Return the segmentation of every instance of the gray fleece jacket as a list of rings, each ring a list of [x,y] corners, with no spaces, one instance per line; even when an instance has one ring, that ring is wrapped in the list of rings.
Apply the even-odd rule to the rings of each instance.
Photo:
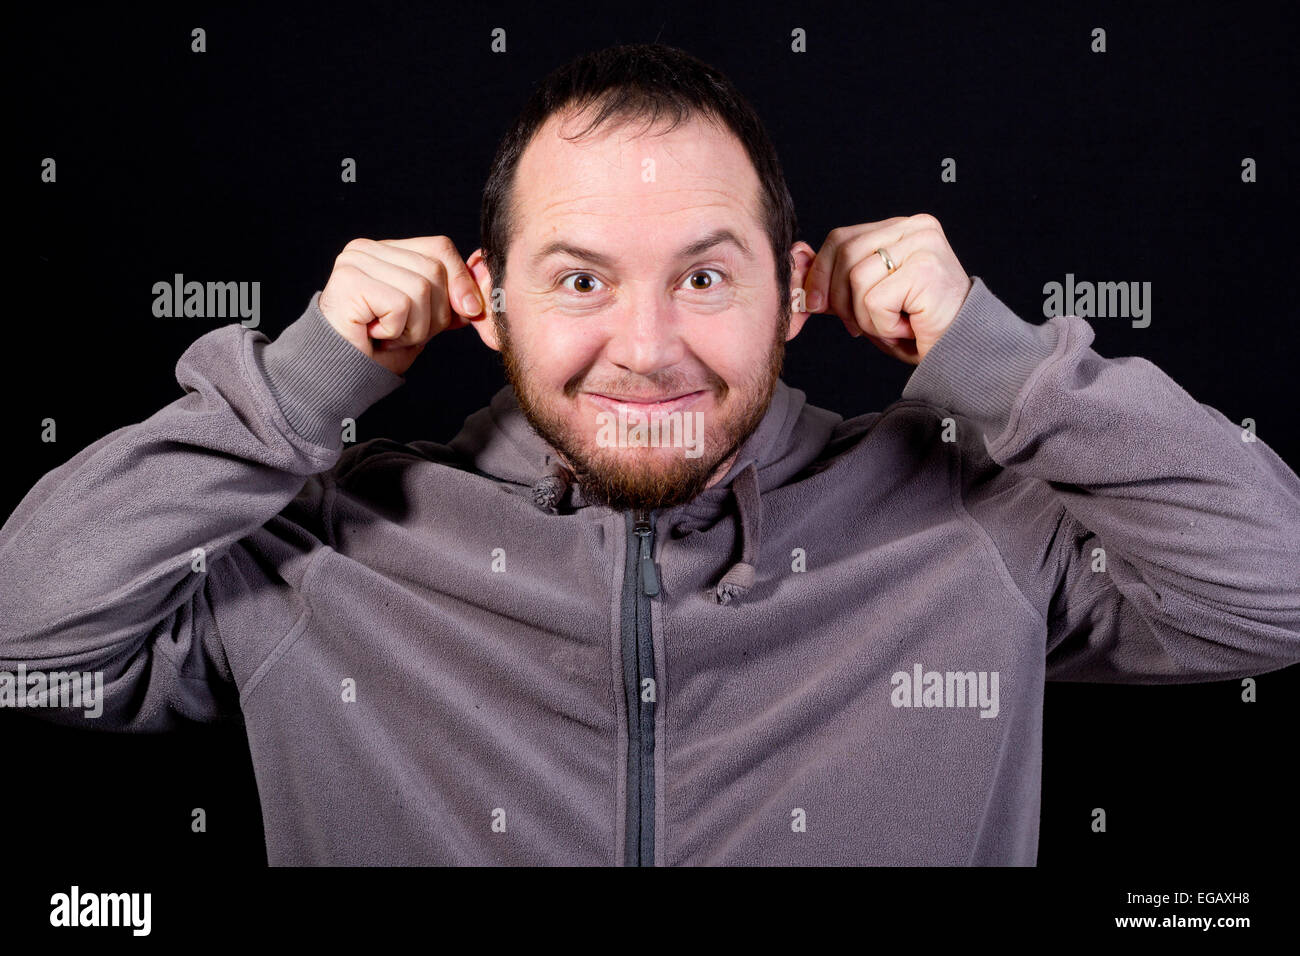
[[[1159,684],[1248,677],[1300,662],[1300,480],[1266,444],[1191,396],[1147,359],[1097,355],[1089,323],[1071,315],[1032,325],[1013,314],[978,278],[959,315],[886,410],[845,420],[783,383],[725,480],[683,507],[637,517],[582,500],[505,387],[447,444],[375,440],[343,449],[341,426],[404,382],[338,337],[312,303],[275,341],[235,323],[212,330],[190,345],[175,369],[185,394],[143,422],[115,430],[40,479],[0,531],[0,690],[38,704],[39,675],[53,671],[103,673],[102,715],[65,707],[34,711],[53,720],[138,732],[243,715],[273,864],[1035,864],[1038,846],[1043,687],[1046,679]]]

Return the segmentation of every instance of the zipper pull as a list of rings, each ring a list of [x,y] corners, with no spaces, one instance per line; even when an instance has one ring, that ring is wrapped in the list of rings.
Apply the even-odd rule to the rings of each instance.
[[[650,524],[648,511],[644,509],[636,509],[634,531],[640,539],[639,559],[642,589],[645,594],[653,596],[658,594],[660,589],[658,576],[652,557],[653,532]]]

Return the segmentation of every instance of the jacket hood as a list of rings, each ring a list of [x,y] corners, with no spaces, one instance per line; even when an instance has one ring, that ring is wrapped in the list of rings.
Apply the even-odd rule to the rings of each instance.
[[[723,479],[684,505],[658,512],[662,521],[667,515],[675,534],[705,528],[727,515],[735,517],[742,546],[739,559],[726,564],[712,590],[716,602],[726,604],[740,599],[754,583],[763,531],[761,493],[784,484],[817,460],[843,417],[807,403],[805,393],[778,379],[768,408],[758,426],[742,444],[732,466]],[[587,502],[554,448],[534,430],[519,407],[513,387],[507,384],[494,395],[488,406],[471,414],[449,446],[481,474],[525,488],[538,508],[558,515],[592,507],[606,511],[603,505]]]

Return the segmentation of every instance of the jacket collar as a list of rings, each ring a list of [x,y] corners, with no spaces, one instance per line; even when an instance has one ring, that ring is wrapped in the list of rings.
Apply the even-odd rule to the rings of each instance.
[[[806,403],[806,394],[778,379],[768,408],[758,426],[742,444],[733,463],[723,479],[686,504],[663,513],[670,516],[675,530],[683,532],[709,526],[726,513],[728,499],[734,500],[742,546],[740,559],[729,564],[714,586],[713,595],[717,603],[729,604],[748,592],[757,574],[762,527],[762,492],[778,487],[816,460],[842,416]],[[449,445],[478,473],[527,488],[538,508],[555,514],[566,508],[575,511],[589,506],[564,468],[556,452],[530,425],[519,407],[513,388],[507,383],[493,397],[488,406],[473,413]]]

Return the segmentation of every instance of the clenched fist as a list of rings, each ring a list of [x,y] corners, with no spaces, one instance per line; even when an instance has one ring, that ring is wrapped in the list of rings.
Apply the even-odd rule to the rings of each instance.
[[[405,373],[430,339],[443,330],[459,328],[487,315],[474,275],[449,238],[441,236],[391,240],[353,239],[336,258],[334,268],[319,298],[319,308],[334,329],[365,354],[400,376]],[[477,250],[469,259],[482,262]]]
[[[806,301],[810,312],[828,311],[841,319],[852,336],[864,335],[881,350],[913,365],[918,365],[959,312],[974,284],[949,244],[938,220],[929,213],[831,229],[805,280]],[[883,248],[896,266],[890,272],[879,252]]]

